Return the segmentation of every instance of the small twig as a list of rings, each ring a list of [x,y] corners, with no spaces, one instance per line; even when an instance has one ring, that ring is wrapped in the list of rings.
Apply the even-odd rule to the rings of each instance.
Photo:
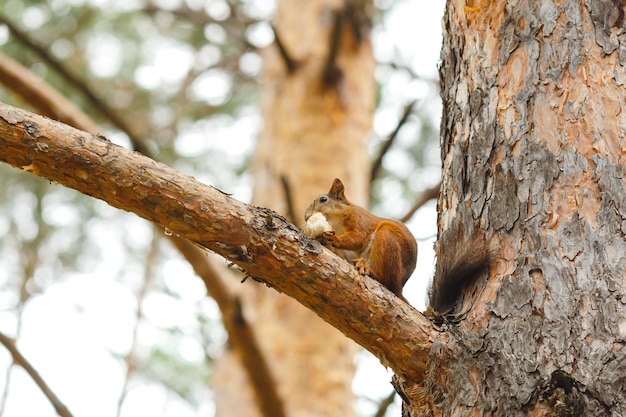
[[[143,12],[152,16],[164,12],[168,13],[175,17],[186,21],[198,27],[202,27],[208,24],[216,23],[215,19],[211,17],[206,13],[201,13],[184,4],[174,9],[170,9],[166,10],[151,2],[143,7]]]
[[[39,227],[34,238],[26,244],[23,245],[20,251],[20,256],[23,260],[22,265],[21,278],[19,288],[19,299],[15,309],[16,323],[14,337],[17,340],[21,334],[23,325],[23,315],[25,306],[27,301],[39,291],[28,290],[28,286],[39,264],[39,258],[36,254],[48,235],[46,227]],[[39,182],[33,189],[33,193],[36,198],[35,202],[34,212],[37,224],[43,224],[43,207],[42,202],[47,186]],[[17,363],[15,360],[6,370],[3,392],[0,401],[0,416],[4,415],[8,398],[13,369]],[[0,67],[0,74],[2,70]]]
[[[440,189],[441,183],[438,183],[437,185],[422,192],[419,199],[418,199],[407,213],[407,214],[400,219],[401,222],[406,223],[414,215],[416,211],[429,201],[438,197]]]
[[[150,247],[145,260],[145,265],[142,283],[136,295],[136,299],[135,322],[131,339],[131,348],[124,358],[127,367],[123,386],[117,404],[117,409],[116,416],[119,417],[121,414],[123,404],[128,394],[128,388],[130,380],[136,369],[134,358],[137,346],[139,327],[143,314],[141,306],[143,301],[148,293],[154,273],[154,266],[157,262],[157,258],[159,253],[159,244],[162,234],[162,229],[156,226],[152,227],[154,232]]]
[[[127,134],[135,150],[143,154],[147,154],[147,150],[142,141],[138,136],[133,133],[129,125],[101,100],[96,95],[79,77],[75,75],[56,59],[42,46],[29,37],[27,33],[22,31],[4,16],[0,14],[0,22],[7,26],[12,35],[19,41],[39,55],[45,62],[65,79],[75,88],[83,94],[91,104],[97,110],[116,127]],[[89,132],[94,134],[97,132]]]
[[[14,363],[23,368],[44,394],[53,406],[58,414],[63,417],[73,417],[69,410],[49,387],[33,366],[28,361],[17,348],[15,341],[11,338],[0,332],[0,343],[2,343],[10,353],[13,359]]]
[[[355,45],[358,47],[363,41],[368,34],[372,24],[372,12],[373,4],[365,0],[347,0],[345,4],[345,14],[353,30],[355,41]]]
[[[153,3],[151,1],[141,10],[152,18],[159,13],[167,13],[171,15],[181,22],[190,24],[197,28],[201,28],[209,24],[217,23],[218,21],[210,16],[205,12],[201,13],[185,4],[173,9],[164,9]],[[220,26],[225,29],[229,40],[233,40],[248,48],[257,49],[254,45],[249,42],[243,34],[246,27],[259,22],[259,20],[254,18],[248,17],[241,13],[236,12],[232,3],[228,1],[228,6],[230,10],[227,19],[219,21]]]
[[[293,197],[291,192],[291,188],[288,179],[285,175],[281,175],[280,178],[281,183],[284,193],[287,209],[287,216],[290,221],[295,224],[298,223],[296,218],[293,201]]]
[[[380,401],[379,407],[374,417],[384,417],[385,414],[390,405],[393,404],[396,395],[396,391],[394,390],[385,398]]]
[[[137,361],[135,357],[127,359],[130,361],[130,366],[134,369],[137,374],[146,379],[161,385],[168,391],[168,394],[175,395],[181,402],[185,402],[192,406],[189,399],[184,396],[181,392],[181,390],[171,379],[159,374],[159,372],[149,367],[144,367],[142,363]],[[107,348],[108,353],[114,358],[119,359],[123,357]]]
[[[294,73],[298,66],[297,61],[292,58],[281,39],[275,26],[272,23],[271,27],[274,35],[275,43],[279,51],[281,57],[286,67],[288,75]]]
[[[13,368],[14,364],[10,364],[6,369],[5,373],[4,386],[2,392],[0,396],[0,417],[4,415],[5,410],[8,397],[9,390]]]
[[[411,114],[416,103],[416,99],[405,106],[403,113],[394,130],[390,134],[385,141],[382,146],[377,157],[372,166],[370,177],[370,182],[374,181],[378,175],[382,166],[382,161],[384,157],[391,147],[395,141],[397,137],[400,130],[406,122],[410,114]]]
[[[4,85],[7,89],[19,96],[27,103],[42,114],[56,120],[61,120],[70,125],[93,134],[99,133],[100,129],[98,125],[72,102],[68,100],[56,90],[21,64],[11,58],[0,52],[0,84]]]
[[[336,62],[339,50],[341,35],[343,28],[344,14],[342,11],[336,10],[334,13],[333,27],[330,36],[330,42],[328,55],[323,70],[323,81],[326,86],[331,86],[336,84],[339,80],[341,76],[341,70],[337,67]]]

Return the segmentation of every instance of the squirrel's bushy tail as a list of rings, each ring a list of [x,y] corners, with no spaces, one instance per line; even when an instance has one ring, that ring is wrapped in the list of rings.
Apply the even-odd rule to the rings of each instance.
[[[453,231],[444,234],[437,243],[437,259],[434,278],[429,293],[429,305],[436,312],[443,315],[452,313],[458,298],[466,285],[473,281],[490,266],[495,256],[495,252],[480,229],[475,229],[470,239],[465,238],[462,230],[459,226]]]

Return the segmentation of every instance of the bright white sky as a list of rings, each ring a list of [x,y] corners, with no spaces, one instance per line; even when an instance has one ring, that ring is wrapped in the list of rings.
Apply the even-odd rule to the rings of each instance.
[[[87,277],[78,274],[50,287],[43,295],[33,297],[24,311],[19,347],[76,416],[114,417],[126,370],[112,354],[126,354],[132,342],[136,301],[134,294],[127,288],[107,277],[111,270],[124,270],[123,249],[102,244],[102,257],[108,263],[96,265]],[[399,52],[418,74],[427,78],[436,78],[441,42],[441,20],[445,1],[405,1],[395,2],[382,30],[375,33],[374,44],[377,57],[384,59]],[[146,297],[142,312],[160,326],[183,326],[194,321],[197,310],[216,311],[212,301],[204,298],[204,288],[185,262],[174,259],[165,264],[165,276],[176,277],[167,286],[177,295],[176,299],[154,295]],[[133,388],[125,401],[121,416],[168,416],[185,417],[213,415],[211,401],[207,399],[205,407],[198,411],[189,408],[186,403],[166,393],[163,387],[147,383]],[[405,288],[404,295],[419,309],[423,309],[425,289],[432,274],[433,264],[432,242],[436,232],[435,204],[431,204],[417,213],[409,225],[420,244],[417,271]],[[19,367],[13,367],[10,396],[3,417],[34,416],[55,416],[55,412],[30,379]],[[138,71],[137,78],[146,89],[176,79],[187,65],[192,65],[185,50],[171,44],[162,44],[155,57],[155,65]],[[390,377],[374,357],[362,355],[358,358],[359,370],[354,383],[355,392],[381,399],[391,391]],[[120,235],[147,237],[153,232],[145,222],[135,222],[129,214],[128,227],[123,230],[112,229],[104,222],[95,222],[91,225],[103,242],[120,239]],[[100,38],[93,54],[93,67],[105,72],[115,73],[116,43]],[[405,80],[390,78],[384,87],[402,104],[424,95],[419,83],[407,84]],[[230,138],[243,138],[240,146],[251,146],[255,129],[254,115],[240,125],[228,126]],[[218,72],[198,81],[210,86],[203,91],[212,91],[213,97],[202,97],[208,102],[219,102],[221,89],[230,80]],[[182,340],[180,353],[191,362],[199,360],[204,352],[195,340]],[[395,125],[398,115],[383,113],[376,116],[375,129],[385,132]],[[0,331],[14,335],[16,327],[15,317],[9,312],[0,311]],[[146,343],[159,338],[150,328],[139,326],[138,333]],[[0,347],[0,376],[4,373],[10,363],[10,355]],[[359,406],[364,415],[374,413],[376,405],[363,402]],[[182,151],[192,154],[201,151],[181,142]],[[236,197],[245,200],[250,191],[236,190]],[[258,70],[259,63],[250,57],[250,71]],[[49,213],[52,219],[68,218],[62,213]],[[273,4],[270,0],[259,1],[260,9]],[[31,15],[35,22],[41,17],[34,10]],[[0,392],[4,389],[5,379],[0,377]],[[433,181],[437,181],[439,173],[433,172]],[[262,44],[263,28],[258,28]],[[103,205],[102,211],[115,210]],[[211,60],[211,51],[207,50],[207,59]],[[240,159],[241,153],[229,157]],[[106,0],[98,0],[97,4],[105,4]],[[171,66],[171,62],[186,65]],[[204,143],[190,139],[189,143]],[[116,300],[112,307],[109,300]]]

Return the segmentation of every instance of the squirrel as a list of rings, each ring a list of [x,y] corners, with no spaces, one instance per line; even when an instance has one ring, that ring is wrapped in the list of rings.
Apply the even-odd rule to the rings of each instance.
[[[361,275],[369,275],[377,280],[397,296],[406,301],[402,294],[403,287],[415,269],[418,249],[416,240],[406,226],[401,222],[376,216],[364,209],[349,202],[345,196],[345,189],[341,180],[336,178],[328,193],[318,196],[305,211],[305,233],[319,240],[336,254],[354,264]],[[463,229],[456,224],[450,231],[442,234],[437,244],[437,260],[434,278],[429,291],[429,307],[426,314],[434,318],[452,315],[464,287],[473,281],[482,273],[489,268],[495,256],[495,250],[490,245],[484,235],[475,229],[469,239],[464,238]]]
[[[361,275],[368,275],[377,280],[397,296],[406,301],[402,294],[403,287],[415,269],[418,249],[416,240],[407,227],[399,221],[379,217],[358,206],[351,203],[346,199],[344,184],[336,177],[328,193],[318,196],[305,211],[305,220],[310,234],[341,257],[353,263]],[[320,214],[325,217],[327,224],[322,220]],[[320,227],[318,222],[323,222]]]

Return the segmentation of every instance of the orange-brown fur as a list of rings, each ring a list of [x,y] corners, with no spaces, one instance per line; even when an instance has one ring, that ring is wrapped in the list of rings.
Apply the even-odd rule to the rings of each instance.
[[[324,233],[320,240],[337,254],[347,260],[353,262],[361,274],[370,276],[376,279],[396,295],[404,299],[402,295],[402,288],[411,275],[415,268],[417,256],[417,242],[407,227],[399,221],[381,218],[370,213],[366,210],[349,202],[345,197],[343,184],[340,179],[335,179],[328,193],[318,196],[305,212],[305,220],[318,211],[325,216],[333,231]]]

